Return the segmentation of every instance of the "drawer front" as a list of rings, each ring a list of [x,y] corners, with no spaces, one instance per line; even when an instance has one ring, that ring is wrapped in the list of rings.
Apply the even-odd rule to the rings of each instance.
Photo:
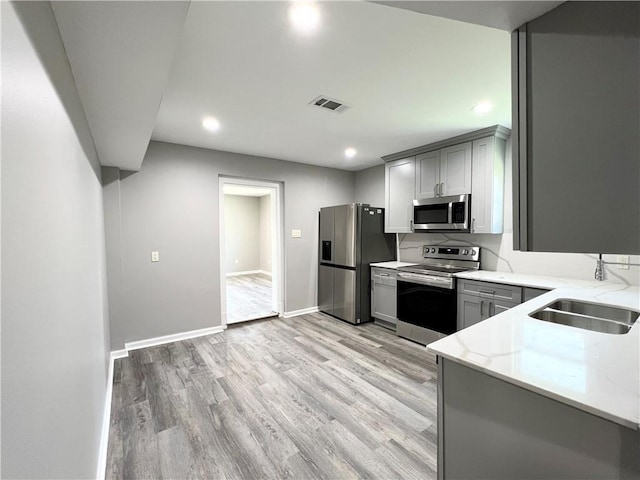
[[[371,267],[371,280],[372,284],[376,283],[385,285],[394,286],[396,285],[396,270],[376,267]]]
[[[506,300],[511,302],[520,303],[522,299],[522,288],[518,286],[462,279],[458,279],[457,284],[458,293],[479,296],[492,299]]]

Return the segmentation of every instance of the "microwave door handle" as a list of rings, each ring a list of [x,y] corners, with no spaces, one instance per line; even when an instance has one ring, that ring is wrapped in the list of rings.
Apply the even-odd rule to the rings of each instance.
[[[449,225],[452,225],[453,223],[453,202],[448,202],[448,221]]]

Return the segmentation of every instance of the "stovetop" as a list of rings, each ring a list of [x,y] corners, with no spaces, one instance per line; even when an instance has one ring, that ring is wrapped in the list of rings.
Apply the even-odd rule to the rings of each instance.
[[[405,267],[401,267],[398,269],[405,271],[412,271],[416,273],[427,272],[431,272],[448,273],[452,274],[472,270],[475,268],[446,265],[418,264],[420,265],[416,265]]]
[[[480,248],[472,246],[431,246],[427,245],[423,247],[423,256],[425,263],[397,268],[401,272],[408,272],[416,274],[433,275],[451,277],[456,273],[478,270],[480,265]]]

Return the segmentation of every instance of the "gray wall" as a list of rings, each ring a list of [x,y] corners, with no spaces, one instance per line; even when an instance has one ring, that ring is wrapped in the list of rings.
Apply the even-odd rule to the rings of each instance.
[[[367,203],[375,207],[384,207],[385,203],[385,181],[385,170],[384,165],[380,165],[356,172],[355,183],[355,201],[359,203]]]
[[[323,206],[353,202],[355,173],[264,158],[151,141],[140,173],[120,173],[120,189],[122,296],[118,309],[121,316],[118,322],[112,322],[111,336],[113,349],[122,348],[124,342],[144,339],[214,326],[221,324],[219,233],[219,177],[223,175],[282,182],[284,195],[285,308],[287,312],[316,306],[318,211]],[[150,253],[153,249],[160,252],[160,263],[150,263]],[[107,232],[119,228],[108,220],[118,216],[107,214]],[[290,238],[290,229],[302,229],[302,238]],[[116,209],[116,201],[109,204]]]
[[[226,266],[226,273],[232,273],[260,270],[260,202],[259,197],[232,195],[224,195],[225,244]]]
[[[109,346],[102,199],[98,161],[49,2],[9,4],[2,2],[2,279],[2,344],[1,357],[2,425],[1,432],[2,478],[95,478],[105,396]]]
[[[271,196],[267,195],[260,198],[260,237],[260,270],[267,272],[272,272],[272,229]]]

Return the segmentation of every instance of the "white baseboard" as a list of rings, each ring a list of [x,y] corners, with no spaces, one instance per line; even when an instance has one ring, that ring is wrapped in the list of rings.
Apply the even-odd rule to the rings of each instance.
[[[104,407],[102,427],[98,457],[98,462],[96,476],[97,480],[104,480],[106,473],[106,465],[110,423],[112,392],[114,376],[114,363],[116,359],[127,357],[129,351],[197,337],[224,332],[225,326],[217,326],[203,329],[190,331],[159,337],[125,343],[125,349],[110,352],[107,383],[107,387]]]
[[[125,343],[125,350],[130,351],[150,347],[197,337],[213,334],[220,333],[224,330],[224,326],[216,326],[207,328],[158,337]]]
[[[114,376],[114,362],[116,358],[120,358],[128,356],[126,350],[119,350],[110,353],[107,381],[107,387],[105,397],[101,435],[98,456],[98,460],[96,476],[97,480],[104,480],[106,473],[107,454],[109,434],[112,397],[112,392]]]
[[[284,312],[281,316],[284,318],[289,318],[301,315],[318,312],[319,310],[317,306],[288,312]]]
[[[272,276],[272,272],[270,272],[263,270],[253,270],[249,271],[242,271],[238,272],[226,273],[226,277],[240,276],[245,275],[260,274],[264,274],[270,276]]]
[[[262,273],[262,271],[260,270],[252,270],[250,271],[244,271],[236,272],[226,273],[226,276],[229,277],[238,276],[255,274]]]

